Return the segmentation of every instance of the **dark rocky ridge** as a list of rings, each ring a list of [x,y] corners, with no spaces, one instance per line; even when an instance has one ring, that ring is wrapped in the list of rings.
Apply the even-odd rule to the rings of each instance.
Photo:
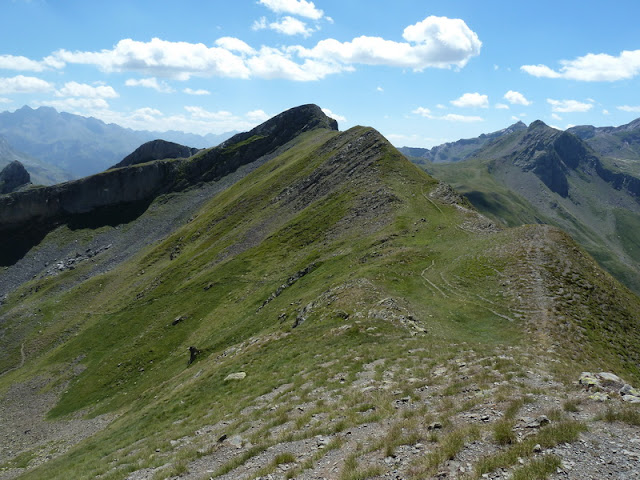
[[[0,232],[3,232],[0,248],[3,252],[2,264],[7,265],[21,257],[29,247],[29,243],[35,244],[53,227],[62,223],[71,224],[78,221],[96,227],[107,224],[118,224],[137,218],[157,196],[170,192],[183,190],[194,185],[219,179],[233,172],[241,166],[249,163],[281,147],[303,132],[318,128],[337,129],[337,122],[329,118],[315,105],[306,105],[286,111],[248,132],[237,135],[218,147],[203,151],[187,159],[160,160],[111,170],[78,180],[48,187],[41,187],[6,195],[0,198]]]
[[[183,158],[187,158],[197,153],[199,149],[189,147],[166,141],[161,139],[157,139],[143,144],[117,164],[109,169],[124,167],[148,162],[156,160]]]
[[[13,192],[21,187],[29,184],[31,180],[29,174],[23,165],[18,161],[14,161],[10,163],[0,171],[0,194],[5,194]]]

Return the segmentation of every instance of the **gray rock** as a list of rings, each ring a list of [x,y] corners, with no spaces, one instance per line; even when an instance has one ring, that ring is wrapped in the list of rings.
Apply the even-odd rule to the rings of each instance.
[[[233,373],[226,376],[224,380],[225,381],[236,380],[240,380],[244,379],[247,375],[246,372],[236,372],[238,373]]]

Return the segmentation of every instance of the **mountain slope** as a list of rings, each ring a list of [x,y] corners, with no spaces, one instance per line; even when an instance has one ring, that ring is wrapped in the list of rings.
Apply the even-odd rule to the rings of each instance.
[[[34,110],[25,106],[13,112],[0,112],[0,135],[5,137],[13,147],[47,164],[72,173],[74,179],[97,173],[110,167],[145,142],[158,138],[179,143],[185,143],[202,148],[214,146],[231,136],[231,134],[201,136],[176,132],[163,132],[136,131],[113,124],[106,124],[100,120],[57,111],[50,107],[40,107]]]
[[[637,292],[640,291],[640,245],[635,238],[640,229],[640,180],[634,176],[610,170],[596,153],[574,135],[547,127],[543,122],[532,122],[527,130],[510,135],[489,145],[463,164],[457,165],[428,165],[427,170],[452,184],[483,212],[511,226],[527,223],[548,223],[566,230],[592,254],[604,267]]]
[[[526,129],[526,125],[520,121],[504,129],[487,134],[483,134],[478,137],[469,139],[464,139],[439,145],[429,149],[406,147],[399,148],[399,151],[417,163],[423,163],[417,159],[424,159],[430,162],[438,163],[443,162],[454,162],[461,161],[471,156],[486,145],[492,141],[514,132],[520,131]]]
[[[549,448],[575,440],[584,425],[561,412],[548,413],[557,395],[581,395],[570,382],[584,369],[610,368],[634,382],[640,381],[639,299],[601,270],[566,234],[545,225],[503,230],[473,210],[461,196],[412,165],[373,128],[356,127],[341,133],[311,105],[290,112],[295,121],[271,121],[220,146],[230,152],[262,140],[270,158],[230,186],[207,199],[192,215],[109,271],[93,272],[90,260],[56,274],[40,274],[10,291],[0,309],[0,385],[3,427],[17,434],[1,438],[4,472],[26,478],[253,478],[271,475],[277,478],[363,478],[390,474],[427,479],[445,469],[460,473],[448,460],[465,458],[479,478],[497,453],[511,448],[493,442],[492,427],[504,416],[511,419],[527,403],[527,415],[549,414],[553,423],[528,438]],[[79,249],[111,227],[52,230],[27,256],[41,254],[64,236]],[[23,403],[35,406],[46,394],[49,423],[6,414]],[[190,189],[157,198],[151,205],[170,204],[210,187],[197,183]],[[157,213],[150,208],[133,221],[120,225],[118,236]],[[534,442],[523,456],[525,464],[533,453]],[[64,437],[76,427],[83,436]],[[517,457],[501,466],[513,470]],[[602,430],[617,435],[620,431],[605,425]],[[93,257],[96,263],[114,247]],[[384,460],[397,453],[402,462]]]

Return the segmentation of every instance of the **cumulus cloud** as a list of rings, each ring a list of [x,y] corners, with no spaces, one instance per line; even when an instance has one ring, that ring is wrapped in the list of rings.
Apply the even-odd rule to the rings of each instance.
[[[437,120],[443,120],[453,122],[458,122],[467,123],[484,121],[483,117],[475,116],[471,116],[455,114],[448,114],[441,116],[433,115],[430,109],[423,107],[419,107],[412,111],[412,113],[422,116],[426,118]]]
[[[319,20],[324,16],[324,12],[316,7],[313,2],[304,0],[259,0],[258,3],[268,8],[274,12],[280,14],[289,14],[303,17],[315,20]]]
[[[501,103],[497,103],[495,106],[496,109],[505,109],[505,110],[509,109],[509,106],[505,104]]]
[[[562,117],[555,113],[552,113],[551,117],[555,120],[557,121],[561,121],[562,119]]]
[[[640,105],[636,106],[622,105],[623,106],[619,106],[616,108],[622,111],[629,112],[640,113]],[[607,115],[609,112],[603,111],[603,113],[606,112]]]
[[[61,61],[68,63],[93,65],[106,72],[119,72],[132,71],[155,76],[174,78],[181,80],[188,80],[192,75],[209,76],[219,76],[237,78],[248,78],[250,74],[241,57],[222,47],[208,47],[201,43],[173,42],[154,38],[148,42],[142,42],[129,39],[120,40],[112,50],[104,49],[98,52],[57,50],[53,55]]]
[[[433,118],[433,116],[430,109],[423,107],[419,107],[412,111],[412,113],[428,118]]]
[[[46,81],[36,77],[30,77],[19,75],[14,77],[0,77],[0,94],[32,93],[39,93],[51,91],[54,88],[52,84]]]
[[[161,93],[171,93],[175,91],[169,85],[164,82],[160,82],[154,77],[150,78],[134,79],[128,79],[125,81],[125,85],[130,87],[134,87],[136,86],[153,89]]]
[[[196,89],[196,90],[189,88],[184,88],[183,92],[190,95],[195,95],[199,96],[204,95],[209,95],[212,93],[211,92],[205,89]]]
[[[337,114],[326,108],[322,108],[322,110],[327,116],[336,120],[340,122],[345,122],[347,121],[345,117],[341,115]]]
[[[555,70],[545,65],[522,65],[522,70],[536,77],[557,78],[562,78],[581,81],[615,81],[629,79],[640,74],[640,49],[631,51],[623,51],[617,56],[602,53],[596,54],[591,53],[573,60],[562,60],[558,63],[562,65],[559,70]]]
[[[64,67],[64,63],[51,56],[46,57],[41,61],[36,61],[23,56],[17,56],[5,54],[6,55],[0,55],[0,69],[10,70],[27,71],[39,72],[53,68],[58,69]]]
[[[270,29],[282,34],[291,36],[296,35],[300,35],[307,37],[313,33],[314,29],[310,27],[308,27],[306,23],[290,16],[286,16],[278,21],[270,23],[267,23],[265,16],[259,19],[260,20],[255,21],[251,28],[254,30]]]
[[[510,90],[502,97],[506,100],[511,104],[527,106],[531,105],[532,102],[526,99],[522,93],[516,91]]]
[[[377,88],[376,86],[376,91],[380,92],[384,92],[384,91],[383,87],[379,86]]]
[[[431,16],[404,29],[403,37],[407,42],[398,42],[377,37],[361,36],[349,42],[340,42],[334,39],[323,40],[311,49],[297,47],[298,53],[302,58],[311,58],[331,63],[348,64],[382,65],[412,69],[419,72],[427,68],[439,68],[464,67],[470,58],[479,54],[482,43],[475,32],[470,29],[463,20]]]
[[[82,84],[72,81],[73,82],[68,82],[60,89],[55,92],[55,96],[60,97],[74,97],[97,98],[117,98],[119,95],[112,87],[103,85],[95,87],[87,84]]]
[[[218,46],[232,52],[238,52],[242,54],[251,55],[255,54],[257,52],[245,42],[239,39],[232,37],[222,37],[217,39],[215,43]]]
[[[564,113],[582,112],[586,112],[592,109],[593,105],[590,103],[585,103],[574,100],[561,100],[547,99],[547,103],[551,105],[553,112]]]
[[[378,65],[422,71],[427,68],[463,68],[472,57],[479,55],[482,43],[462,19],[431,16],[404,29],[402,42],[387,40],[380,37],[361,36],[345,42],[329,38],[321,41],[311,48],[296,45],[277,47],[263,46],[259,49],[255,49],[243,41],[232,37],[221,37],[210,47],[200,43],[175,42],[154,38],[147,42],[125,39],[119,41],[113,48],[96,51],[78,51],[58,50],[49,57],[49,62],[62,66],[66,64],[92,65],[106,72],[135,72],[149,78],[168,78],[184,81],[194,76],[207,77],[285,79],[297,81],[315,81],[330,75],[355,70],[356,65]],[[282,33],[304,33],[300,21],[289,16],[277,22]],[[270,5],[286,13],[291,13],[281,9],[314,5],[310,2],[275,0],[268,0]],[[139,81],[138,85],[153,87]]]
[[[248,112],[247,111],[246,117],[249,121],[257,123],[262,123],[271,118],[271,116],[267,114],[267,113],[260,109],[256,110],[255,110]]]
[[[12,100],[7,98],[1,97],[0,98],[0,104],[5,104],[12,103]]]
[[[457,99],[450,102],[452,104],[457,107],[474,107],[487,108],[489,104],[487,95],[482,95],[476,92],[477,93],[466,93]]]

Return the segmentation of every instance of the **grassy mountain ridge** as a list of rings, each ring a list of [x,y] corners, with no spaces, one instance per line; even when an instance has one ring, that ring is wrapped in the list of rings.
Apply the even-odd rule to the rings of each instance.
[[[610,368],[638,382],[640,300],[602,270],[566,234],[545,225],[504,230],[476,212],[462,197],[409,162],[374,129],[360,126],[341,133],[321,125],[298,134],[289,147],[208,200],[195,214],[160,241],[153,242],[113,270],[83,279],[89,265],[28,281],[9,294],[1,308],[0,394],[9,406],[14,387],[44,377],[45,389],[60,393],[48,416],[62,425],[82,416],[105,422],[98,431],[77,445],[51,446],[48,438],[21,448],[21,461],[10,465],[25,478],[175,478],[253,478],[276,472],[279,464],[288,464],[291,478],[338,477],[338,472],[322,471],[323,460],[338,452],[342,478],[351,470],[367,477],[359,461],[377,465],[379,475],[388,451],[420,441],[430,442],[427,451],[402,471],[414,479],[434,476],[452,454],[441,451],[448,439],[461,438],[458,453],[470,438],[490,440],[483,426],[470,430],[456,420],[456,414],[491,403],[502,408],[533,391],[524,366],[533,358],[554,360],[552,374],[564,378],[577,369]],[[441,420],[442,441],[427,441],[427,425]],[[458,412],[458,395],[476,389],[482,394],[467,399]],[[194,364],[187,366],[189,345],[201,350]],[[229,149],[254,137],[244,135],[222,146]],[[95,235],[91,229],[78,229],[72,238]],[[228,374],[246,372],[244,380],[226,380]],[[318,437],[329,438],[324,449],[314,448]],[[360,427],[369,438],[358,446]],[[464,380],[454,372],[467,368]],[[406,422],[414,423],[410,440]],[[240,447],[229,444],[239,435]]]

